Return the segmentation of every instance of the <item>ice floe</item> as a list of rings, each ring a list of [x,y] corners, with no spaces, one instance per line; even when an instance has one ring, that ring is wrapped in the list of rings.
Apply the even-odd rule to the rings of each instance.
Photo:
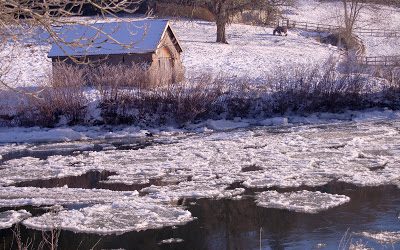
[[[172,238],[163,240],[158,244],[165,244],[180,243],[184,241],[185,240],[178,238]]]
[[[10,210],[8,211],[7,211],[0,213],[0,229],[4,229],[12,227],[13,225],[18,223],[30,217],[31,215],[30,213],[25,210],[20,210],[16,211],[14,210]]]
[[[382,232],[362,232],[358,234],[358,235],[375,240],[376,241],[381,244],[394,244],[400,242],[400,231],[394,232],[384,231]]]
[[[45,205],[49,206],[54,205],[82,205],[95,204],[112,203],[115,201],[128,201],[137,197],[138,193],[137,191],[129,192],[115,191],[100,189],[90,189],[68,188],[51,188],[49,189],[45,188],[23,187],[0,187],[0,207],[15,207],[31,205],[32,206],[41,206]]]
[[[133,150],[112,148],[102,151],[77,152],[68,156],[54,155],[44,158],[26,157],[4,161],[0,166],[0,207],[26,206],[79,205],[84,208],[43,215],[40,220],[31,217],[32,226],[39,228],[41,223],[46,227],[46,220],[56,220],[70,213],[80,214],[82,220],[70,222],[65,228],[101,232],[114,232],[112,228],[115,224],[106,224],[104,231],[92,225],[85,228],[80,226],[89,215],[92,208],[96,211],[97,205],[111,214],[115,211],[111,204],[122,202],[127,209],[131,202],[142,201],[143,207],[148,203],[168,209],[182,209],[177,205],[180,199],[203,198],[218,199],[223,198],[240,199],[246,189],[316,187],[337,181],[362,186],[399,185],[400,175],[400,123],[397,119],[384,121],[352,122],[345,123],[274,127],[260,127],[244,128],[228,131],[212,132],[182,135],[167,134],[157,136],[157,142]],[[121,192],[106,190],[90,190],[86,189],[17,187],[12,186],[24,181],[49,179],[81,175],[92,171],[105,171],[115,173],[102,182],[106,184],[117,184],[134,185],[129,189],[138,188],[133,192]],[[259,197],[260,202],[277,202],[277,207],[304,212],[316,212],[348,202],[348,197],[337,195],[309,192],[279,194],[272,191]],[[74,148],[60,143],[34,146],[35,150],[45,150],[53,145],[62,148]],[[125,230],[138,230],[138,225],[129,223],[121,227]],[[85,143],[76,148],[85,147]]]
[[[293,192],[279,193],[276,191],[266,191],[257,195],[256,202],[258,206],[269,208],[285,209],[290,210],[297,212],[308,213],[317,213],[321,211],[329,209],[333,207],[339,206],[350,201],[349,197],[342,195],[323,193],[319,192],[303,191]]]
[[[181,208],[163,205],[155,203],[149,199],[144,198],[127,201],[120,201],[109,204],[100,204],[75,210],[64,210],[55,213],[51,212],[40,216],[27,219],[23,223],[26,227],[42,230],[50,230],[54,228],[79,232],[101,234],[120,234],[131,231],[138,231],[150,229],[155,229],[170,226],[184,224],[194,219],[190,212]]]

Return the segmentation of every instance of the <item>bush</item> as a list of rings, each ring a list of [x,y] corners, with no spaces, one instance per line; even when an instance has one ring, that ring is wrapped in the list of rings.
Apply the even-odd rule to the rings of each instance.
[[[85,95],[85,80],[86,70],[77,67],[64,64],[61,64],[54,67],[53,71],[53,75],[48,77],[48,81],[38,94],[31,95],[27,95],[24,102],[19,108],[19,115],[18,115],[21,125],[32,126],[36,125],[50,127],[55,126],[63,115],[70,124],[75,124],[83,121],[83,119],[86,113],[85,108],[88,101]]]
[[[399,108],[400,82],[400,71],[394,68],[382,73],[388,79],[374,78],[360,70],[356,71],[351,66],[343,67],[340,74],[335,63],[328,63],[319,67],[308,68],[301,66],[276,69],[275,74],[266,78],[264,84],[251,84],[247,79],[241,79],[236,82],[224,77],[215,78],[205,75],[199,78],[168,85],[150,87],[146,83],[146,72],[141,68],[101,67],[88,73],[84,69],[64,65],[56,70],[54,75],[49,82],[37,96],[28,96],[17,115],[20,125],[54,126],[59,122],[61,117],[65,117],[69,124],[83,123],[87,112],[88,99],[85,94],[85,83],[90,82],[98,94],[98,101],[104,124],[131,124],[147,126],[178,125],[209,119],[260,118],[270,117],[276,114],[295,113],[301,114],[315,112],[339,112],[348,109],[360,109],[374,107],[384,107]]]

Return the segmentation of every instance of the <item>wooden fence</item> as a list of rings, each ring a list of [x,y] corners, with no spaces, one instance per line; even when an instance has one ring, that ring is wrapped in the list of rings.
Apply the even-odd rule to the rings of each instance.
[[[326,32],[337,31],[344,28],[340,26],[322,24],[318,23],[302,22],[295,21],[287,19],[282,19],[277,21],[276,25],[283,26],[285,26],[289,28],[296,28],[309,31]],[[368,36],[379,37],[400,37],[400,30],[395,30],[375,29],[371,29],[357,28],[354,30],[356,34]]]
[[[341,28],[340,26],[328,25],[316,23],[302,22],[295,21],[287,19],[281,19],[283,20],[278,20],[277,25],[280,26],[285,26],[289,28],[296,28],[304,30],[311,31],[328,32],[338,30]]]
[[[400,56],[372,56],[370,57],[358,57],[357,60],[359,64],[370,66],[400,66]]]

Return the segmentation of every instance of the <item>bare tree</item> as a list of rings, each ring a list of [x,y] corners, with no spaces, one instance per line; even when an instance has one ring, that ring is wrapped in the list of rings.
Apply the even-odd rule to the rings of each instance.
[[[221,43],[227,43],[226,32],[226,26],[232,19],[235,15],[246,10],[255,10],[253,9],[265,10],[271,7],[276,7],[288,4],[291,0],[194,0],[196,4],[198,4],[205,7],[211,12],[215,15],[217,28],[217,37],[216,42]]]
[[[365,6],[365,0],[342,0],[343,8],[344,13],[343,14],[344,34],[345,38],[350,38],[352,35],[356,24],[360,17],[360,14],[362,10]]]

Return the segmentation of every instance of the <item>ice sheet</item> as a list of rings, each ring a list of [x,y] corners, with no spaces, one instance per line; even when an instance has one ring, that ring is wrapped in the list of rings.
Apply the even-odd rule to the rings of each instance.
[[[14,210],[10,210],[8,211],[7,211],[0,213],[0,229],[4,229],[12,227],[13,225],[18,223],[30,217],[31,215],[30,213],[25,210],[20,210],[16,211]]]
[[[267,191],[259,194],[258,193],[256,202],[258,206],[269,208],[274,208],[291,210],[296,212],[307,213],[317,213],[321,211],[327,210],[334,207],[339,206],[350,201],[349,197],[342,195],[323,193],[319,192],[303,191],[293,192],[279,193],[276,191]]]

